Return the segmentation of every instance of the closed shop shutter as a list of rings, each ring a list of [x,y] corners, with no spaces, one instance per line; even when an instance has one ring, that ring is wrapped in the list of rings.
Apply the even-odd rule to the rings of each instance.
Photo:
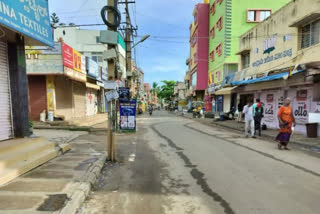
[[[47,111],[47,103],[46,82],[46,76],[28,76],[29,93],[30,117],[31,120],[38,121],[40,120],[40,113],[44,111],[44,110]]]
[[[73,116],[73,112],[72,93],[72,81],[67,78],[63,76],[57,76],[55,81],[56,103],[56,116],[62,117],[65,120],[70,120]]]
[[[73,91],[74,109],[74,116],[75,118],[84,117],[86,116],[86,89],[85,84],[73,81]]]
[[[6,140],[13,137],[12,121],[11,106],[10,88],[9,77],[8,55],[7,54],[7,46],[6,42],[0,41],[0,141],[5,140]]]

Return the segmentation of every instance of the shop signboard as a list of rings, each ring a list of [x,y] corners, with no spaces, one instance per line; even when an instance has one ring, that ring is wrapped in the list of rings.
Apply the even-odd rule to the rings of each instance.
[[[25,35],[46,45],[53,47],[54,45],[52,33],[52,29],[50,24],[50,20],[48,8],[48,0],[8,0],[6,1],[1,1],[0,8],[0,24],[4,25],[13,30],[21,33]]]
[[[73,69],[74,65],[73,64],[73,49],[68,45],[64,43],[62,45],[62,50],[63,64],[64,66],[69,68]]]
[[[123,130],[130,130],[135,131],[136,129],[136,101],[122,102],[120,100],[120,129]]]
[[[119,95],[117,91],[116,90],[112,90],[110,91],[109,91],[105,93],[105,98],[106,96],[107,101],[111,101],[119,98]]]
[[[107,89],[111,89],[115,90],[117,87],[117,85],[115,81],[105,81],[104,84],[104,88]]]
[[[104,81],[108,81],[108,73],[106,68],[102,67],[101,70],[101,79]]]
[[[74,80],[76,80],[82,82],[86,82],[86,74],[85,74],[81,72],[76,71],[68,67],[64,66],[64,74]]]
[[[82,72],[81,67],[82,66],[81,59],[81,54],[77,51],[73,49],[73,69],[79,72]]]
[[[119,99],[124,100],[129,100],[130,96],[130,88],[126,87],[120,87],[119,90]]]
[[[99,67],[97,63],[95,61],[88,57],[86,57],[86,61],[87,65],[88,75],[96,79],[99,77]]]
[[[86,57],[82,55],[81,56],[81,72],[84,74],[86,74]]]
[[[55,42],[54,45],[54,47],[42,46],[26,46],[25,49],[26,54],[34,54],[51,55],[61,55],[62,51],[61,44],[60,42]]]

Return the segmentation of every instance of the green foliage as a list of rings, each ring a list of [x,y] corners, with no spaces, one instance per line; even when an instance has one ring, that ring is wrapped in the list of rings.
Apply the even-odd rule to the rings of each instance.
[[[151,92],[153,95],[159,95],[159,94],[161,90],[160,86],[157,84],[159,83],[153,82]]]
[[[61,21],[60,20],[56,13],[52,13],[51,17],[50,15],[51,20],[51,24],[54,28],[56,25],[57,24]]]
[[[32,128],[34,127],[34,122],[30,120],[29,123],[29,127]]]
[[[161,87],[159,94],[159,97],[165,99],[165,101],[169,101],[171,100],[171,96],[172,96],[174,92],[174,88],[176,84],[176,81],[172,81],[164,80],[165,81],[160,81],[164,84]]]

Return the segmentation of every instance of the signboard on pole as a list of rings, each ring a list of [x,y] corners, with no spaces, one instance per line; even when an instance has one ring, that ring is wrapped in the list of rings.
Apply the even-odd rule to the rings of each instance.
[[[135,131],[136,129],[136,101],[122,102],[120,100],[120,130],[128,130]]]
[[[116,99],[119,98],[118,92],[116,90],[112,90],[110,91],[109,91],[105,93],[105,98],[106,96],[107,101],[111,101]]]
[[[128,101],[130,97],[130,88],[126,87],[119,87],[119,99],[123,100],[127,100]]]

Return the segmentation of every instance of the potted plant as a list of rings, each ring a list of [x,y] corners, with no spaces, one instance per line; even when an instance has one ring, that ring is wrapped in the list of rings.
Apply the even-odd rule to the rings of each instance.
[[[34,122],[33,121],[29,121],[29,130],[32,135],[33,133]]]

